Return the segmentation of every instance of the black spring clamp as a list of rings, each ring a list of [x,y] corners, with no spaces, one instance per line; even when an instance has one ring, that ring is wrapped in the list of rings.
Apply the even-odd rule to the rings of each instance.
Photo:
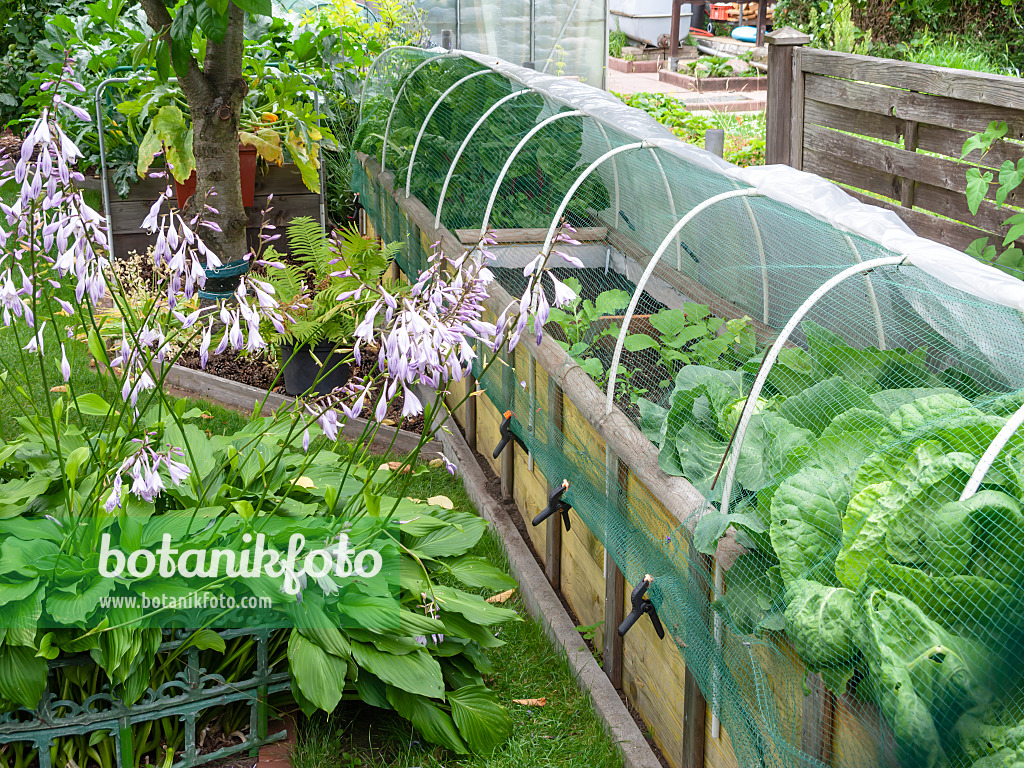
[[[653,578],[652,576],[646,575],[643,580],[631,593],[631,601],[632,609],[617,629],[619,637],[623,637],[636,622],[645,614],[649,615],[659,638],[664,639],[665,633],[663,626],[650,599],[644,596]]]
[[[532,525],[536,526],[555,514],[561,514],[563,524],[566,531],[569,531],[571,523],[569,513],[572,508],[571,504],[565,501],[561,497],[569,486],[569,481],[564,478],[562,484],[549,494],[547,507],[538,514],[532,521]]]
[[[492,459],[497,459],[508,443],[513,440],[525,451],[530,451],[523,440],[513,433],[510,428],[512,419],[516,416],[510,409],[503,414],[504,418],[499,429],[500,439],[492,455]]]

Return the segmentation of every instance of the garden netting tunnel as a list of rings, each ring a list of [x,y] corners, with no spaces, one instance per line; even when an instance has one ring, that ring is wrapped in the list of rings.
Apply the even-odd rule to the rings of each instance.
[[[496,241],[490,306],[495,316],[523,293],[525,265],[549,251],[554,274],[580,295],[552,315],[539,345],[532,337],[477,381],[497,413],[511,412],[510,428],[528,453],[523,466],[550,490],[568,481],[563,498],[619,567],[631,589],[650,576],[648,597],[712,709],[711,738],[728,739],[739,765],[1004,765],[1024,754],[1020,685],[1020,583],[1024,577],[1024,440],[1016,431],[1024,419],[1024,284],[947,247],[916,237],[893,213],[862,204],[818,177],[783,167],[738,168],[676,139],[653,119],[595,88],[476,54],[396,48],[379,56],[364,86],[354,162],[360,200],[379,235],[405,245],[398,259],[407,277],[417,276],[434,241],[447,250],[474,247],[486,231]],[[806,706],[812,680],[833,698],[825,715]],[[821,732],[816,752],[807,752],[810,719]]]

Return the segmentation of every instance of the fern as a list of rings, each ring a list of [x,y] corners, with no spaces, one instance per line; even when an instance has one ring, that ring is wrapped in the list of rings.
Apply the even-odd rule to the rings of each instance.
[[[311,345],[324,341],[341,345],[350,340],[358,321],[369,306],[368,300],[337,302],[338,294],[356,289],[360,283],[372,284],[380,281],[402,244],[385,246],[360,234],[353,225],[339,230],[330,238],[325,235],[318,222],[308,217],[298,217],[289,224],[287,233],[292,255],[284,269],[272,270],[266,280],[274,287],[279,303],[295,322],[285,326],[285,333],[269,332],[280,342]],[[284,257],[271,250],[267,260],[288,261]],[[354,277],[338,277],[337,273],[349,269]]]

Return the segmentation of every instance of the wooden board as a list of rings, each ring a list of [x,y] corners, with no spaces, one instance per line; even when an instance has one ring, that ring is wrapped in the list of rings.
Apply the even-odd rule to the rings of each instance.
[[[705,716],[705,760],[704,764],[706,768],[740,768],[727,731],[724,725],[720,728],[720,736],[716,739],[712,737],[712,703],[708,701]]]
[[[544,244],[548,232],[548,228],[516,228],[512,229],[499,229],[489,232],[498,244]],[[604,227],[580,227],[572,237],[582,242],[604,242],[607,232]],[[455,231],[456,236],[463,245],[474,245],[480,241],[480,229],[460,229]]]
[[[685,669],[683,658],[675,644],[669,637],[662,639],[658,637],[649,618],[645,616],[633,626],[623,639],[623,689],[628,699],[647,723],[655,741],[672,768],[682,768],[684,748],[683,737],[684,727]],[[634,585],[627,583],[624,598],[624,612],[630,611],[629,597]]]
[[[536,526],[532,526],[532,519],[547,506],[548,485],[547,481],[535,466],[535,472],[528,471],[526,453],[516,445],[511,445],[505,450],[515,450],[515,457],[513,498],[526,527],[535,551],[543,563],[546,559],[547,533],[547,525],[543,524]]]
[[[604,549],[577,513],[573,510],[570,514],[572,528],[567,532],[563,530],[561,542],[561,592],[575,613],[580,625],[592,625],[604,621],[604,575],[603,571]],[[594,643],[599,653],[603,646],[605,627],[597,627]]]
[[[564,449],[568,460],[578,469],[582,469],[590,483],[597,489],[603,489],[605,485],[605,445],[604,441],[567,395],[563,403],[563,423]],[[551,478],[553,482],[561,482],[562,478]]]
[[[805,72],[811,72],[890,86],[894,88],[917,91],[923,94],[933,94],[970,102],[983,102],[1003,110],[1024,110],[1024,93],[1019,79],[1000,75],[945,68],[814,49],[802,49],[798,52],[800,68]]]
[[[500,458],[496,460],[492,458],[492,453],[500,438],[500,414],[486,395],[482,395],[477,397],[477,450],[483,456],[493,472],[497,475],[500,473]]]

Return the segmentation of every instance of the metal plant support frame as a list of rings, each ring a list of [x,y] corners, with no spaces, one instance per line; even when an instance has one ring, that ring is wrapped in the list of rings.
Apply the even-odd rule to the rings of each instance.
[[[0,715],[0,744],[27,743],[38,752],[39,768],[52,768],[50,749],[61,738],[107,732],[114,740],[117,768],[134,768],[136,757],[132,734],[132,725],[169,717],[181,719],[185,724],[184,758],[174,763],[170,768],[190,768],[244,752],[256,757],[261,746],[286,738],[286,731],[268,734],[269,695],[290,689],[290,677],[288,671],[272,672],[269,666],[269,629],[234,629],[217,633],[225,639],[250,636],[256,644],[256,670],[248,679],[227,683],[222,676],[208,673],[199,666],[199,650],[193,645],[185,649],[185,671],[156,690],[151,689],[134,705],[126,706],[110,693],[97,693],[80,702],[61,700],[48,688],[39,707],[31,713],[21,710]],[[198,716],[206,709],[245,702],[250,708],[250,736],[245,742],[202,755],[198,753],[196,727]],[[191,632],[160,645],[157,653],[174,651],[184,644]],[[58,668],[79,663],[75,658],[64,658],[50,664],[50,675]],[[82,654],[85,663],[91,663],[88,654]]]
[[[1008,420],[993,439],[979,461],[967,483],[960,497],[961,502],[969,499],[977,492],[984,478],[998,456],[1017,430],[1024,424],[1024,406],[1021,406]]]
[[[525,88],[519,91],[509,94],[501,98],[485,111],[470,130],[463,140],[450,165],[441,190],[436,211],[434,224],[435,228],[441,226],[441,214],[447,191],[455,169],[470,141],[489,116],[501,106],[523,94],[534,93],[531,89]]]
[[[437,55],[426,59],[414,67],[403,80],[394,98],[385,127],[381,153],[381,166],[382,170],[386,170],[386,157],[389,135],[394,113],[407,85],[419,70],[431,63],[461,55],[460,51],[452,51],[447,53]]]
[[[606,160],[610,159],[614,160],[615,156],[624,152],[646,148],[651,145],[646,141],[641,141],[630,144],[623,145],[610,149],[591,163],[577,178],[564,196],[550,224],[541,252],[545,257],[549,255],[552,247],[555,233],[569,203],[574,195],[590,175]]]

